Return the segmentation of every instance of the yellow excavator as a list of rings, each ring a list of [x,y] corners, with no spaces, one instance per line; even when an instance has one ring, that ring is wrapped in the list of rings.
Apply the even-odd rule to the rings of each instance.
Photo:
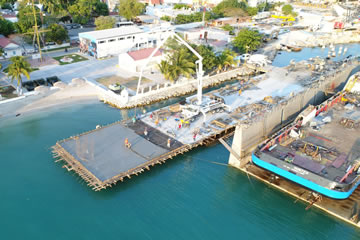
[[[271,15],[272,18],[281,19],[282,21],[281,26],[285,26],[287,25],[292,26],[296,19],[293,17],[289,16],[285,16]]]

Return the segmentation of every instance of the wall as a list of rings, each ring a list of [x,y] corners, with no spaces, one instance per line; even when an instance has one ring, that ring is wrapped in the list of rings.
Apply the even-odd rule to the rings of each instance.
[[[356,62],[352,64],[341,66],[339,68],[335,73],[331,73],[321,81],[313,84],[308,88],[302,92],[288,99],[288,101],[284,104],[280,104],[276,106],[269,112],[268,112],[254,120],[251,124],[239,124],[236,129],[232,146],[233,150],[241,157],[245,157],[246,155],[250,154],[254,147],[285,125],[293,121],[296,116],[309,105],[318,105],[330,97],[329,91],[333,91],[332,86],[336,88],[344,85],[347,80],[351,75],[360,70],[360,66]],[[239,167],[241,162],[230,153],[229,164],[235,167]]]

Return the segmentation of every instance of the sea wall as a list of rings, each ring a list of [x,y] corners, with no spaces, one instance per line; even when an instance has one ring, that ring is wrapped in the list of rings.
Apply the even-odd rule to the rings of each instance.
[[[331,93],[341,89],[345,84],[348,78],[356,72],[360,71],[359,61],[358,63],[357,61],[350,64],[340,66],[336,72],[325,78],[313,84],[303,91],[287,100],[287,101],[274,106],[272,110],[256,118],[255,120],[248,124],[244,124],[240,123],[236,128],[233,141],[232,148],[242,159],[246,156],[250,154],[255,147],[269,136],[295,119],[298,114],[310,105],[317,105],[321,103],[331,96]],[[241,161],[231,154],[230,153],[229,164],[235,167],[240,167]]]

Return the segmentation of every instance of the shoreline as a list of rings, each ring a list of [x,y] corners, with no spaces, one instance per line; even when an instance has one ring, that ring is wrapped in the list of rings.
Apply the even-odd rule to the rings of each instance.
[[[91,86],[87,84],[82,84],[80,85],[72,85],[65,87],[67,88],[57,90],[53,92],[51,90],[45,93],[40,93],[39,95],[31,96],[25,98],[17,101],[6,104],[0,110],[0,123],[5,121],[9,119],[18,118],[23,116],[27,116],[41,112],[48,112],[73,105],[78,105],[94,103],[100,101],[98,97],[98,92]]]

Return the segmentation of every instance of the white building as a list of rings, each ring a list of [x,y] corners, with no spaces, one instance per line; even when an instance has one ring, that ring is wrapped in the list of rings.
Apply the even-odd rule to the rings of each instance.
[[[79,32],[80,48],[81,51],[97,58],[101,58],[109,56],[116,55],[127,52],[127,51],[156,46],[157,43],[162,40],[165,39],[168,34],[174,30],[166,25],[158,25],[156,26],[145,26],[141,28],[136,26],[126,26],[122,27],[96,31],[80,33]]]
[[[156,48],[144,48],[146,49],[142,49],[120,54],[119,57],[119,67],[131,72],[140,72],[141,70],[145,65],[148,58],[155,49]],[[156,64],[160,63],[162,59],[163,55],[160,49],[154,55],[150,61],[145,68],[145,69],[149,69],[156,68]]]
[[[290,1],[286,0],[248,0],[248,5],[251,7],[256,7],[258,5],[266,2],[271,3],[277,3],[279,2],[286,3]]]
[[[4,51],[4,55],[2,55],[6,58],[9,58],[15,56],[22,56],[22,50],[20,46],[13,42],[8,39],[9,38],[3,37],[1,34],[0,39],[0,46],[3,50]]]
[[[185,40],[189,40],[189,41],[205,39],[209,40],[224,41],[230,41],[230,36],[228,31],[220,30],[222,29],[210,28],[198,27],[196,28],[184,29],[180,28],[176,28],[176,32],[181,33],[184,37]]]

